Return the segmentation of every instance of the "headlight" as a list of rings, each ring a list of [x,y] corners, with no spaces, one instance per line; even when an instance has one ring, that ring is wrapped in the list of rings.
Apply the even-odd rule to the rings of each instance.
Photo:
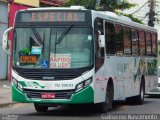
[[[92,80],[92,78],[90,78],[86,80],[78,84],[77,84],[76,88],[76,92],[81,90],[91,84]]]
[[[21,91],[23,91],[23,87],[21,83],[19,82],[14,78],[12,80],[13,83],[16,87],[17,88]]]
[[[79,84],[78,84],[76,88],[76,91],[78,91],[82,89],[83,89],[83,85],[84,87],[83,82]]]
[[[92,79],[89,79],[84,82],[86,87],[88,85],[92,82]]]
[[[12,81],[15,86],[17,86],[17,82],[18,83],[16,79],[13,78]]]
[[[18,82],[18,86],[17,86],[19,90],[23,91],[23,87],[22,84]]]

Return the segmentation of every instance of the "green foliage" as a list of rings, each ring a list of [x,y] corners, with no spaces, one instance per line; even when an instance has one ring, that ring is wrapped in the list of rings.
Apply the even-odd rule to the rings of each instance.
[[[131,7],[135,7],[137,4],[130,3],[126,0],[121,1],[117,6],[117,9],[123,10],[126,9],[130,9]]]
[[[88,9],[95,9],[96,4],[96,0],[69,0],[63,5],[68,7],[74,5],[76,5],[83,6]]]
[[[101,0],[100,2],[101,10],[107,11],[105,10],[110,11],[114,12],[116,9],[125,10],[123,9],[128,9],[135,6],[137,5],[135,4],[130,3],[126,0],[120,0],[118,3],[118,0]]]
[[[144,24],[142,21],[137,18],[136,18],[132,16],[134,15],[130,14],[118,13],[121,15],[128,17],[133,21],[141,24]]]
[[[97,0],[69,0],[63,5],[65,6],[69,6],[67,7],[74,5],[78,5],[83,6],[88,9],[101,10],[107,11],[111,11],[113,12],[117,9],[123,10],[124,9],[128,9],[135,6],[136,4],[129,3],[127,0],[120,0],[118,3],[118,0],[100,0],[100,2],[97,2]]]
[[[124,16],[126,16],[130,18],[131,20],[132,18],[132,21],[142,24],[144,24],[142,21],[137,18],[133,17],[133,15],[129,14],[124,14]]]
[[[67,7],[74,5],[84,6],[87,9],[91,9],[104,11],[108,11],[115,12],[117,14],[123,15],[128,17],[132,19],[133,21],[143,24],[143,22],[137,18],[134,17],[130,14],[124,14],[120,12],[115,11],[117,10],[121,10],[128,9],[137,5],[135,4],[130,3],[126,0],[100,0],[100,2],[97,2],[97,0],[68,0],[64,6],[69,6]]]

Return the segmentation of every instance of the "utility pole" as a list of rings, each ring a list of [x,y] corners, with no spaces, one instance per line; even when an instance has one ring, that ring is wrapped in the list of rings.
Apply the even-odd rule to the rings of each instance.
[[[155,16],[156,15],[155,12],[156,0],[148,0],[150,10],[148,14],[149,14],[149,18],[148,25],[152,27],[154,27],[154,22],[156,21]]]

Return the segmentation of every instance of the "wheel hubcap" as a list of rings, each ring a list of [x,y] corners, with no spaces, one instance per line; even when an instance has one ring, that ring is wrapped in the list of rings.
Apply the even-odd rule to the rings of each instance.
[[[142,87],[141,92],[141,100],[143,100],[144,96],[144,92]]]

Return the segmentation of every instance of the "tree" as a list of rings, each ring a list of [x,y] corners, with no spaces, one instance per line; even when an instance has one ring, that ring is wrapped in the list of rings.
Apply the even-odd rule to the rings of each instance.
[[[76,5],[83,6],[88,9],[94,9],[95,11],[95,7],[97,2],[96,0],[67,0],[67,2],[63,5],[65,6],[69,6]]]
[[[148,1],[149,3],[150,10],[148,14],[149,16],[149,18],[148,25],[152,27],[154,27],[154,24],[156,20],[155,16],[156,14],[155,9],[156,5],[156,1],[154,0],[150,0]]]
[[[115,10],[119,9],[120,10],[128,9],[135,6],[136,4],[129,3],[127,0],[118,0],[120,1],[116,0],[101,0],[99,4],[100,4],[101,8],[101,10],[107,11],[105,10],[115,12]]]
[[[121,15],[124,15],[131,18],[134,21],[140,23],[142,23],[142,21],[137,18],[135,18],[131,15],[129,13],[129,15],[121,13],[122,12],[117,12],[117,10],[121,10],[128,9],[137,5],[135,4],[130,3],[126,0],[67,0],[67,1],[64,6],[78,5],[83,6],[87,9],[91,9],[105,11],[109,11],[117,13]]]
[[[100,1],[96,0],[67,0],[64,6],[78,5],[83,6],[88,9],[92,9],[97,10],[97,7],[95,6],[99,6],[98,9],[98,10],[101,9],[99,10],[110,11],[115,12],[116,9],[121,9],[119,10],[128,9],[135,6],[136,4],[129,3],[127,0],[119,0],[119,3],[118,0],[98,0]]]
[[[120,13],[123,15],[129,17],[132,21],[142,24],[144,24],[142,21],[137,18],[133,17],[133,15],[131,14],[126,14]]]

